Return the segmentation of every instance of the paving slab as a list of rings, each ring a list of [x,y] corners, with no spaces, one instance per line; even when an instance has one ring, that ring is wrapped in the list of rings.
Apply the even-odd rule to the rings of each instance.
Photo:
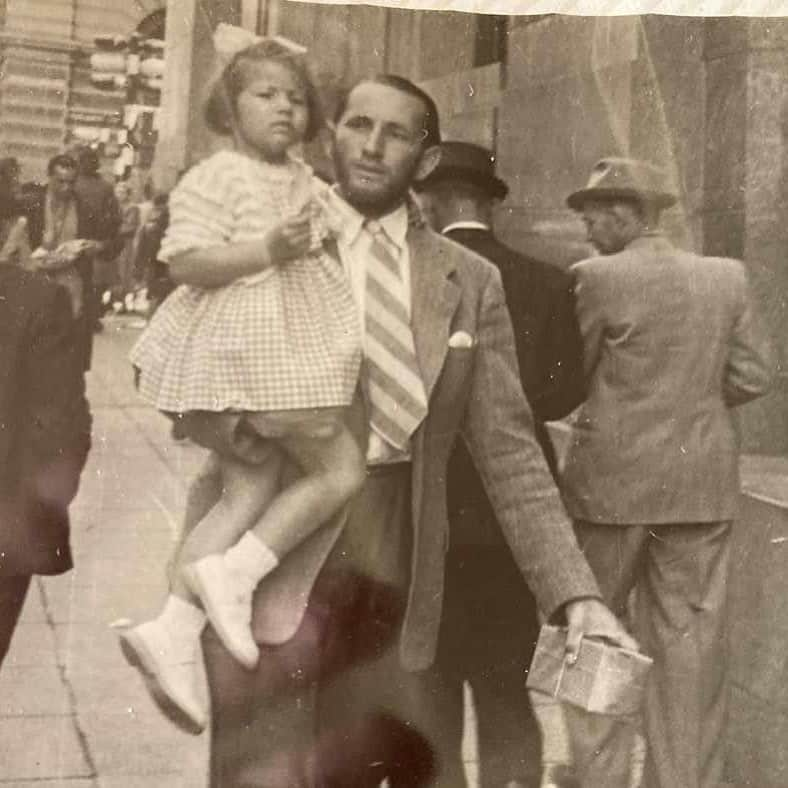
[[[0,772],[6,780],[34,780],[76,778],[92,778],[93,770],[87,760],[72,717],[54,716],[38,716],[34,717],[12,717],[0,718],[0,739],[3,743],[0,753]]]
[[[133,582],[144,587],[156,587],[162,582],[162,573],[169,551],[161,549],[160,555],[156,555],[156,548],[167,535],[163,533],[149,540],[146,556],[144,547],[136,553],[114,556],[95,553],[91,555],[83,555],[76,561],[72,574],[74,587],[85,587],[94,586],[98,589],[104,590],[119,582]],[[163,547],[168,546],[165,540]]]
[[[71,699],[60,668],[55,665],[37,665],[15,666],[9,663],[4,665],[0,673],[0,717],[39,716],[67,716],[72,714]]]
[[[141,777],[149,775],[171,774],[176,767],[179,773],[191,775],[195,785],[200,784],[207,772],[206,748],[208,739],[204,736],[196,737],[180,732],[159,714],[128,712],[122,713],[105,713],[80,715],[80,725],[89,744],[97,772],[104,779],[115,777]]]
[[[29,623],[20,621],[16,627],[8,654],[3,664],[3,670],[21,666],[50,665],[57,665],[54,636],[51,628],[46,622],[35,622]]]
[[[93,585],[80,586],[68,581],[67,577],[59,578],[59,584],[54,586],[50,584],[47,589],[47,606],[55,623],[98,623],[106,626],[120,618],[142,619],[154,613],[158,608],[167,588],[167,582],[162,567],[162,575],[156,584],[146,587],[134,582],[133,577],[126,576],[116,583],[104,588]]]

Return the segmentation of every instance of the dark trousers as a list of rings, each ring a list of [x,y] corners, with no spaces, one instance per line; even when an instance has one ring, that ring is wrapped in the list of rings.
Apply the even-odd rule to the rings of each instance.
[[[717,788],[723,781],[724,737],[727,709],[727,587],[731,522],[623,526],[576,522],[578,540],[596,576],[607,604],[620,616],[625,615],[630,591],[635,589],[633,629],[643,651],[655,660],[644,698],[643,723],[648,750],[643,788]],[[584,788],[627,788],[635,722],[590,715],[567,706],[566,711],[575,757]]]
[[[22,610],[31,579],[27,574],[18,576],[0,576],[0,664],[1,666],[7,654],[15,628]]]
[[[353,500],[345,528],[316,581],[301,627],[291,640],[280,646],[262,646],[258,669],[246,672],[224,649],[209,628],[203,641],[212,702],[211,788],[368,788],[377,787],[385,777],[393,788],[414,788],[436,784],[441,767],[434,742],[439,728],[439,704],[434,700],[432,672],[408,673],[399,666],[398,642],[409,586],[412,543],[410,468],[404,464],[370,475],[361,493]]]
[[[473,693],[476,716],[479,757],[479,780],[481,788],[501,788],[511,781],[538,788],[541,768],[541,734],[532,710],[525,683],[539,631],[538,613],[535,602],[506,544],[491,546],[463,545],[452,548],[447,555],[444,608],[435,670],[440,673],[445,697],[442,744],[446,762],[460,765],[453,785],[466,785],[461,769],[461,748],[463,729],[463,682],[468,681]]]

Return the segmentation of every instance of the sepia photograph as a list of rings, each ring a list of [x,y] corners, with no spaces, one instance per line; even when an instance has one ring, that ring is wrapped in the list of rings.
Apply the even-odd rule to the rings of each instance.
[[[0,788],[786,788],[788,784],[788,300],[788,7],[687,8],[681,1],[542,3],[525,0],[347,0],[0,0],[0,730]]]

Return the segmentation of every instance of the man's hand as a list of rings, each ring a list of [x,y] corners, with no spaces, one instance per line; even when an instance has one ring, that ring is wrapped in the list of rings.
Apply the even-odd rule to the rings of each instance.
[[[603,639],[623,648],[635,651],[639,650],[639,644],[625,630],[613,613],[599,599],[589,598],[566,603],[565,612],[568,628],[566,646],[566,654],[570,664],[577,660],[581,639],[585,637]]]

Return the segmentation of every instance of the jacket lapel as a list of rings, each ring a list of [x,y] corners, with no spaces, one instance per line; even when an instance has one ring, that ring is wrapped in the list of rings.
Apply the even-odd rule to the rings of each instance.
[[[459,303],[461,291],[453,276],[455,268],[445,247],[436,242],[436,238],[426,228],[413,226],[408,233],[411,275],[412,315],[411,322],[417,356],[428,400],[433,390],[448,350],[449,330],[450,323]]]

